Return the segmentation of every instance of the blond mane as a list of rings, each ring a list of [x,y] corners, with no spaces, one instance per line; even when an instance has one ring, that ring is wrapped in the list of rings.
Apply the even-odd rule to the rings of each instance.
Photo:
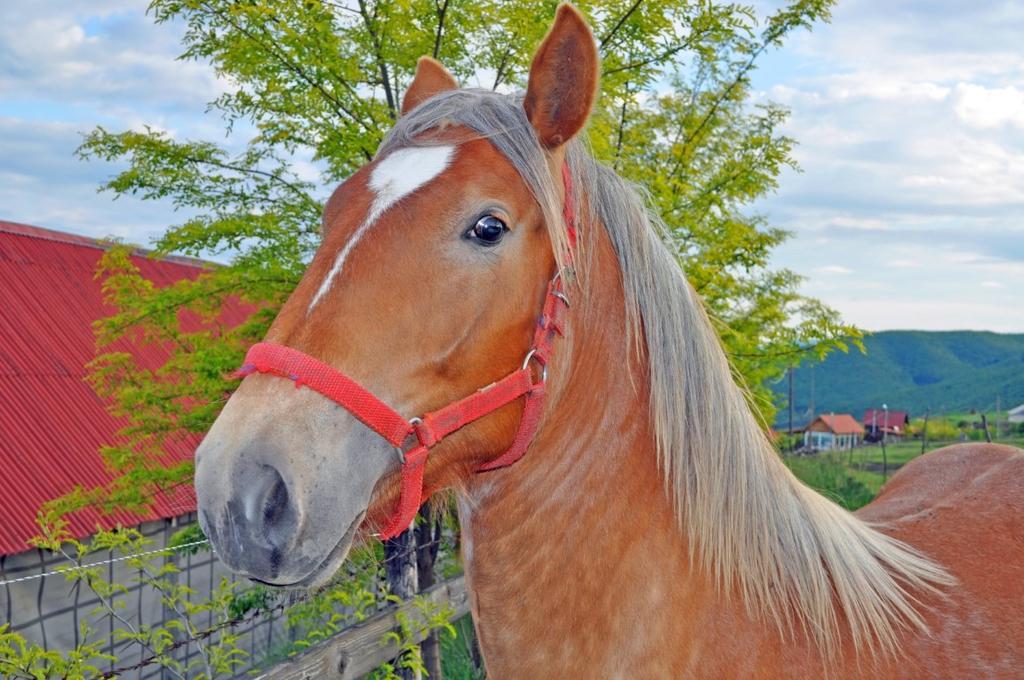
[[[925,630],[917,598],[955,582],[945,570],[908,546],[885,535],[800,483],[785,467],[748,406],[743,389],[734,381],[727,358],[702,304],[662,240],[665,233],[662,221],[648,210],[642,191],[595,161],[581,142],[573,141],[566,154],[577,191],[577,208],[589,224],[603,223],[617,253],[626,299],[626,314],[640,358],[647,362],[652,420],[659,463],[682,530],[688,534],[692,560],[707,571],[725,596],[738,595],[752,613],[764,616],[786,634],[804,630],[828,659],[837,656],[845,630],[857,651],[896,653],[902,630]],[[556,254],[567,244],[559,196],[543,152],[521,107],[521,96],[474,90],[457,90],[434,97],[401,119],[382,144],[381,151],[421,142],[424,133],[458,123],[491,141],[515,166],[544,210]]]

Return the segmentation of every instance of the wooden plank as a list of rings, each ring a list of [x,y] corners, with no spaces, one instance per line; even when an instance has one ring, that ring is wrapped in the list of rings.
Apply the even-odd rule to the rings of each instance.
[[[418,612],[413,601],[408,601],[383,611],[361,623],[346,629],[334,637],[299,655],[273,667],[260,676],[258,680],[313,680],[321,678],[352,680],[358,679],[398,655],[398,649],[394,642],[383,643],[384,635],[393,630],[398,630],[396,615],[400,610],[411,616],[416,616]],[[464,578],[460,576],[436,585],[419,595],[438,605],[448,604],[454,612],[453,621],[469,613],[469,600]]]

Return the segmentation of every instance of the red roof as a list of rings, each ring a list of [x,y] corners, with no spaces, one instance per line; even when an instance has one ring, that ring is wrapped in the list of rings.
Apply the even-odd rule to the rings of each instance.
[[[816,420],[822,421],[831,432],[838,435],[859,434],[864,434],[864,428],[849,414],[830,414],[819,416]],[[811,429],[809,424],[808,429]]]
[[[112,311],[102,303],[100,283],[93,278],[104,246],[85,237],[0,221],[0,477],[4,478],[0,495],[0,554],[18,553],[29,548],[27,541],[38,533],[36,514],[41,505],[72,490],[78,484],[90,489],[113,479],[97,451],[101,445],[114,443],[123,422],[108,415],[103,402],[83,380],[86,365],[96,354],[92,322]],[[195,494],[190,484],[155,498],[151,511],[142,515],[120,512],[108,516],[87,508],[70,516],[70,531],[79,537],[93,533],[97,524],[108,528],[181,515],[195,510]],[[133,260],[143,275],[161,287],[186,277],[195,278],[207,264],[197,260],[175,257],[158,260],[136,255]],[[157,368],[167,357],[161,347],[129,348],[147,368]],[[167,446],[168,459],[179,461],[191,458],[198,438],[191,438]],[[224,321],[231,325],[240,322],[246,313],[240,309],[226,310]]]
[[[864,427],[869,429],[876,428],[898,433],[904,431],[907,423],[909,423],[909,417],[907,411],[887,410],[879,408],[869,408],[864,413],[862,421]]]

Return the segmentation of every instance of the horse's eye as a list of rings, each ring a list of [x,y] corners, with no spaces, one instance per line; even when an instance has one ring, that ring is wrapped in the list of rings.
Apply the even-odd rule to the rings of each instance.
[[[492,215],[485,215],[479,219],[476,223],[467,233],[468,237],[478,242],[482,245],[491,246],[499,243],[508,229],[505,223],[500,219]]]

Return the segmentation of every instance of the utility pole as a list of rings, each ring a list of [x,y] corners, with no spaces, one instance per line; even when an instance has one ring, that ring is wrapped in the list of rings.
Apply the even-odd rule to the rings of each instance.
[[[790,453],[793,453],[795,448],[795,442],[793,436],[793,415],[794,407],[793,400],[794,396],[793,385],[793,368],[791,365],[788,369],[788,409],[789,423],[788,428]]]
[[[882,430],[882,437],[881,441],[883,462],[883,478],[887,480],[887,465],[886,442],[886,429],[889,421],[887,404],[883,404],[884,418]]]
[[[810,391],[809,414],[810,418],[815,418],[815,365],[812,363],[810,367],[810,376],[811,382]]]
[[[995,419],[995,430],[996,438],[998,438],[1000,434],[1000,413],[1001,409],[1000,396],[998,393],[996,396]]]
[[[930,409],[928,409],[925,416],[924,421],[922,433],[922,441],[921,456],[926,452],[927,442],[927,432],[928,424],[930,413]]]

